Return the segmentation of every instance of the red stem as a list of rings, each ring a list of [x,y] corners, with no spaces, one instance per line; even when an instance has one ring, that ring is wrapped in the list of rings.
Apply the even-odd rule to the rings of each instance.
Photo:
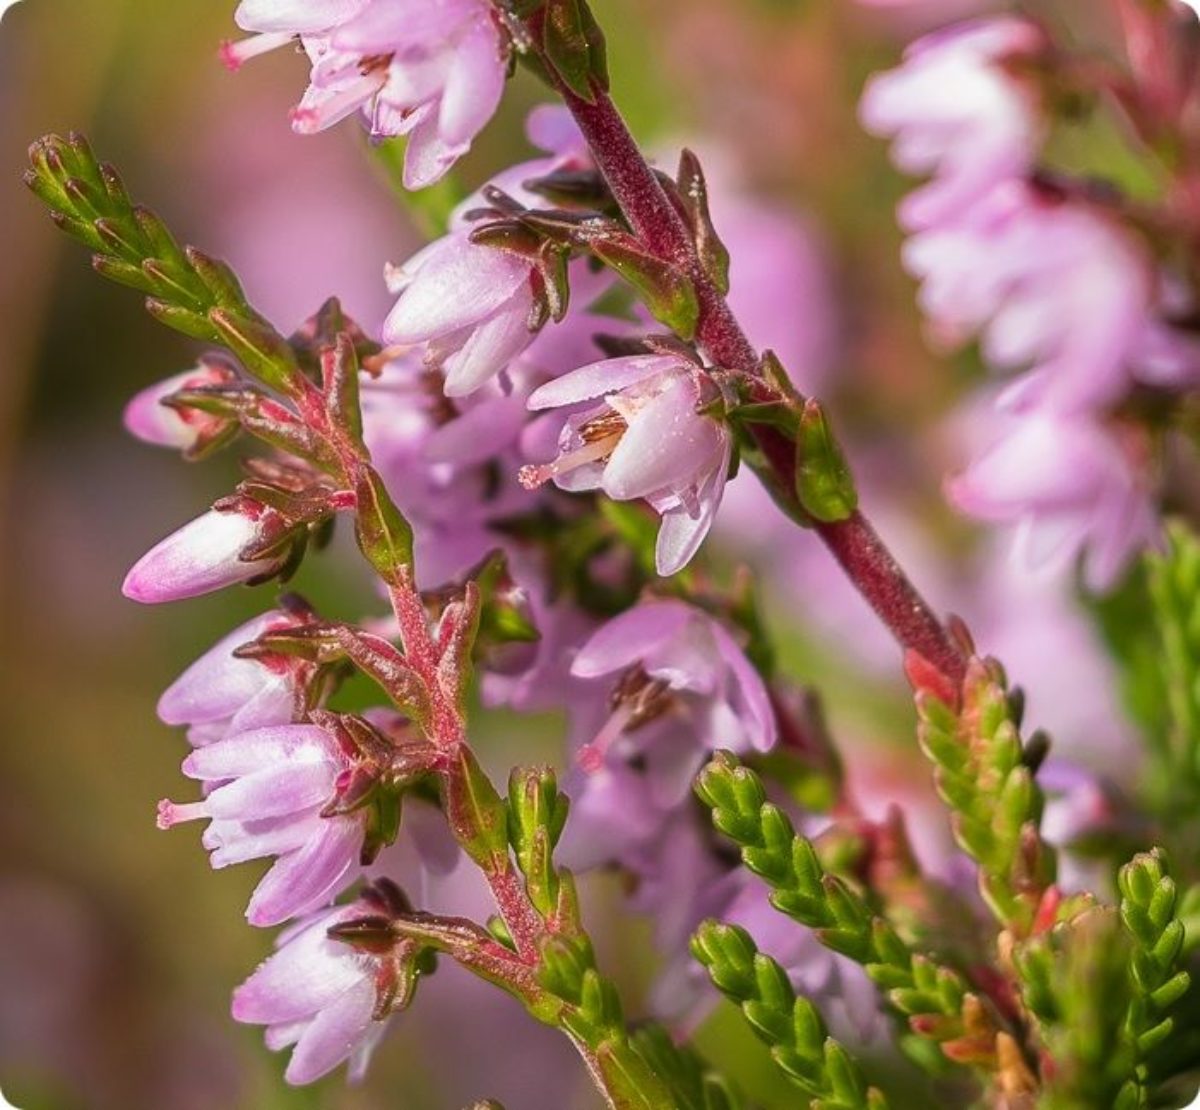
[[[597,89],[594,101],[587,102],[560,84],[559,91],[585,137],[597,163],[632,230],[650,250],[688,270],[701,304],[696,338],[714,364],[756,376],[761,361],[724,297],[704,271],[687,226],[653,172],[609,95]],[[904,649],[919,653],[957,683],[965,676],[966,661],[963,652],[905,574],[862,513],[858,512],[837,523],[815,522],[814,529],[853,583]],[[758,426],[754,433],[761,451],[778,477],[778,488],[792,489],[795,446],[776,430]]]

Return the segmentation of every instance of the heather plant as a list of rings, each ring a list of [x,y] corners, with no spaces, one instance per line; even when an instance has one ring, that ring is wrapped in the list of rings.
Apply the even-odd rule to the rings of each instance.
[[[760,256],[761,302],[774,305],[769,250],[735,219],[723,178],[687,148],[661,161],[638,146],[611,96],[604,31],[585,0],[242,0],[234,19],[249,35],[220,49],[231,70],[274,48],[299,50],[310,76],[290,119],[302,136],[354,118],[432,233],[431,243],[381,276],[396,300],[379,334],[367,334],[332,296],[303,322],[266,320],[229,266],[177,239],[78,134],[36,141],[26,181],[60,228],[92,251],[95,271],[142,294],[154,319],[198,341],[195,366],[147,386],[125,410],[130,433],[194,460],[245,443],[241,482],[139,558],[123,583],[128,599],[157,605],[244,584],[260,592],[265,611],[209,647],[161,696],[159,717],[188,731],[182,800],[158,803],[160,828],[197,822],[213,868],[269,859],[245,911],[250,925],[279,930],[275,950],[233,993],[233,1018],[264,1027],[268,1049],[288,1052],[285,1081],[305,1085],[340,1067],[361,1078],[398,1014],[419,1023],[424,983],[448,960],[511,997],[572,1042],[603,1103],[619,1108],[748,1106],[719,1051],[702,1054],[691,1036],[721,995],[731,1001],[790,1087],[778,1106],[1150,1107],[1188,1105],[1200,1074],[1192,975],[1200,917],[1200,544],[1194,527],[1195,392],[1200,383],[1200,24],[1177,0],[1114,0],[1126,56],[1087,53],[1066,26],[1027,12],[982,16],[923,36],[864,88],[860,115],[905,172],[926,178],[899,206],[904,254],[933,341],[976,348],[1003,386],[982,385],[965,423],[971,458],[945,492],[965,514],[1012,531],[1019,574],[1065,567],[1111,646],[1112,668],[1145,741],[1124,792],[1062,759],[984,634],[928,604],[876,531],[855,477],[855,447],[806,384],[818,375],[742,327],[739,251]],[[733,484],[765,490],[773,527],[808,534],[886,626],[913,697],[898,723],[924,758],[958,851],[943,869],[923,867],[901,798],[881,820],[864,811],[814,692],[782,660],[735,542],[708,543]],[[658,960],[646,1000],[623,999],[580,895],[580,878],[603,868],[623,877],[627,914],[649,920]],[[492,116],[516,70],[530,70],[550,97],[527,117],[535,155],[468,191],[454,167]],[[472,735],[475,714],[498,706],[522,717],[555,709],[565,722],[564,759],[489,776]],[[320,559],[335,529],[349,528],[384,614],[324,612],[285,586],[304,560]],[[1150,195],[1129,195],[1098,166],[1069,172],[1053,156],[1060,130],[1102,113],[1116,121],[1156,184]],[[475,914],[438,904],[439,876],[466,869],[486,888],[491,907]],[[371,704],[346,709],[345,689],[366,680]]]

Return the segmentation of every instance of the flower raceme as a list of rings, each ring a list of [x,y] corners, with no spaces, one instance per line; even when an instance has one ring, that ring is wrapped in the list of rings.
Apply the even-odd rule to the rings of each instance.
[[[286,724],[259,728],[210,743],[193,751],[183,763],[183,773],[204,783],[208,792],[204,800],[183,805],[164,800],[159,806],[158,825],[163,829],[192,820],[208,819],[209,823],[202,840],[216,869],[262,857],[278,857],[252,895],[246,914],[252,925],[271,926],[326,905],[357,877],[365,838],[365,811],[322,815],[351,770],[351,761],[333,736],[323,728],[310,724]]]
[[[727,426],[716,417],[699,410],[716,399],[715,388],[703,369],[679,355],[639,355],[603,360],[568,373],[534,391],[528,402],[532,411],[572,407],[560,434],[558,456],[550,462],[522,468],[521,483],[532,489],[550,480],[569,492],[599,489],[615,500],[646,499],[662,518],[656,548],[656,564],[659,575],[668,576],[683,568],[695,554],[711,526],[723,494],[732,455],[732,436]]]
[[[508,46],[489,0],[446,0],[437,4],[416,0],[243,0],[234,17],[241,28],[258,34],[223,47],[222,58],[230,69],[261,53],[287,44],[297,37],[311,64],[310,83],[291,119],[294,130],[308,135],[361,111],[375,137],[408,135],[404,173],[404,185],[413,190],[436,182],[466,151],[497,108],[506,81]]]

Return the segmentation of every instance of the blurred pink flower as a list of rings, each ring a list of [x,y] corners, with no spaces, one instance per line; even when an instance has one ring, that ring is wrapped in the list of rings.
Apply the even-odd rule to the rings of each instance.
[[[1152,259],[1142,242],[1101,209],[1016,181],[998,189],[959,222],[918,232],[904,245],[904,264],[922,282],[919,299],[938,339],[959,343],[979,331],[985,359],[1002,369],[1033,368],[1006,391],[1000,403],[1019,408],[1039,406],[1070,414],[1107,405],[1128,392],[1155,322],[1155,273]]]
[[[602,398],[601,403],[568,416],[559,440],[559,455],[551,462],[522,469],[521,482],[531,488],[553,479],[560,488],[572,491],[599,489],[615,500],[646,499],[663,518],[656,547],[656,568],[661,576],[673,575],[692,559],[708,531],[723,495],[732,452],[732,437],[724,422],[697,411],[713,389],[702,369],[678,355],[639,355],[605,360],[577,369],[535,390],[527,402],[532,410],[567,407]]]
[[[1035,24],[1022,18],[1001,17],[956,25],[918,40],[907,49],[901,67],[870,79],[859,108],[863,125],[874,134],[893,136],[892,158],[906,173],[934,173],[934,180],[905,199],[900,210],[901,223],[911,230],[941,225],[960,216],[999,183],[1025,176],[1033,165],[1046,129],[1034,89],[1012,72],[1007,62],[1037,54],[1046,47],[1045,36]]]
[[[1160,526],[1148,480],[1130,445],[1123,441],[1119,431],[1084,417],[1068,418],[1046,413],[1027,413],[1012,423],[1009,429],[948,486],[949,497],[962,510],[984,521],[1017,525],[1017,549],[1029,567],[1061,565],[1085,554],[1088,586],[1099,591],[1113,585],[1138,549],[1158,541]]]

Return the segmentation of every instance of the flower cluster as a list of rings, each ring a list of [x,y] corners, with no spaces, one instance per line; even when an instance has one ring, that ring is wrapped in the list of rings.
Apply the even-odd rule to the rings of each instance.
[[[1019,545],[1030,564],[1067,563],[1086,552],[1088,583],[1097,590],[1112,585],[1139,549],[1158,540],[1156,468],[1151,434],[1129,412],[1129,400],[1146,389],[1168,394],[1196,386],[1200,365],[1195,339],[1171,324],[1188,313],[1180,282],[1158,261],[1150,241],[1120,202],[1084,182],[1041,173],[1039,155],[1051,128],[1062,54],[1042,26],[1022,17],[1002,16],[949,27],[911,45],[900,68],[870,80],[860,110],[868,129],[894,138],[893,159],[905,171],[930,173],[931,180],[904,200],[899,217],[911,235],[904,248],[904,263],[921,284],[919,298],[935,341],[951,347],[978,336],[984,358],[996,371],[1019,374],[996,399],[996,413],[970,428],[974,461],[948,488],[956,505],[980,519],[1018,525]]]

